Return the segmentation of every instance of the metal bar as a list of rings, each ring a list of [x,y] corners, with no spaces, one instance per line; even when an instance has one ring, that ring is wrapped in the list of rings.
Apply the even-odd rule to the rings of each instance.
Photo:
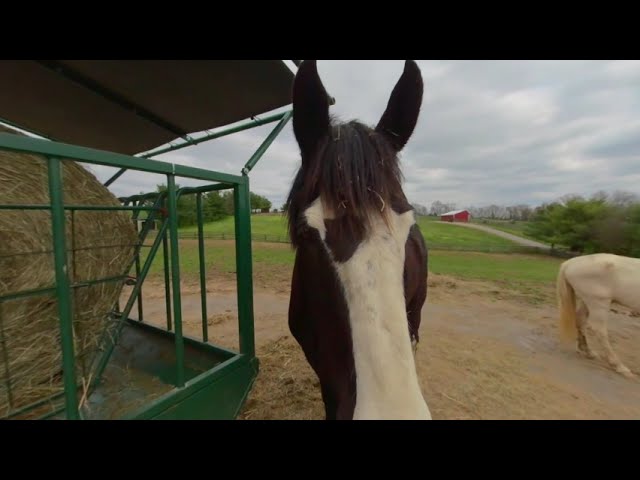
[[[177,194],[180,195],[199,193],[205,193],[222,190],[231,189],[235,186],[232,184],[227,184],[219,183],[217,184],[209,185],[198,187],[183,187],[178,190]]]
[[[137,300],[138,320],[143,322],[143,318],[142,291],[142,284],[138,291]],[[141,267],[140,262],[140,253],[141,249],[138,249],[135,256],[135,266],[136,278],[140,277],[140,271]],[[139,237],[140,233],[138,226],[138,216],[134,214],[134,221],[136,233]]]
[[[118,295],[118,300],[117,298],[116,303],[115,310],[116,316],[121,313],[120,304],[120,295]],[[124,207],[129,206],[129,202],[124,202]]]
[[[164,194],[164,192],[149,192],[145,194],[138,194],[127,197],[121,197],[117,198],[124,203],[129,203],[143,200],[156,199],[160,196]]]
[[[156,212],[165,195],[160,193],[156,198],[153,208],[148,218],[149,222],[145,223],[141,233],[133,255],[127,266],[122,272],[126,276],[133,266],[136,258],[138,257],[147,235],[150,229],[150,222],[154,220]],[[98,383],[113,349],[113,342],[111,342],[106,349],[106,353],[100,358],[98,365],[98,372],[94,379],[90,388],[91,390]],[[136,296],[145,275],[143,267],[143,278],[137,278],[134,288],[126,304],[130,308],[126,312],[127,318],[133,305],[133,300]],[[152,246],[147,259],[153,259],[157,250],[157,241],[161,239],[158,237]],[[102,335],[99,342],[102,346],[108,333],[105,329]],[[163,222],[163,229],[159,232],[158,236],[160,236],[164,230],[166,222]],[[134,212],[133,219],[135,222],[138,212]],[[120,286],[120,293],[121,293],[123,285]],[[130,202],[126,200],[126,205]]]
[[[242,170],[243,175],[247,175],[251,171],[272,143],[292,117],[293,111],[286,111],[282,118],[278,124],[270,133],[260,146],[247,162]]]
[[[130,271],[139,255],[142,247],[150,229],[151,222],[155,220],[155,214],[164,198],[164,192],[155,197],[156,199],[151,212],[141,232],[133,255],[127,266],[123,271],[125,276]],[[97,373],[90,387],[91,391],[100,380],[102,374],[114,347],[113,341],[106,347],[104,355],[98,361]],[[140,278],[137,277],[134,288],[126,304],[127,311],[120,314],[128,317],[134,301],[146,275],[144,267]],[[149,268],[157,250],[162,234],[165,230],[167,222],[163,222],[162,228],[154,242],[145,261],[145,266],[149,264]],[[103,345],[109,333],[106,329],[101,336],[99,343]],[[137,219],[138,212],[134,212],[133,221]],[[123,285],[120,285],[120,292],[121,294]],[[126,205],[130,202],[125,200]]]
[[[64,397],[64,392],[61,392],[54,394],[48,398],[42,399],[34,402],[22,407],[17,410],[13,412],[5,418],[9,419],[14,418],[21,414],[45,404],[48,403],[54,404],[56,400]],[[58,413],[64,410],[64,405],[60,408],[53,411],[56,413]]]
[[[176,386],[181,388],[185,385],[184,362],[184,342],[182,333],[181,300],[181,293],[179,259],[178,225],[177,212],[177,199],[175,181],[175,175],[167,175],[167,183],[169,210],[169,230],[171,250],[171,268],[173,299],[174,326],[175,336],[176,358]]]
[[[117,244],[95,245],[91,245],[84,247],[80,247],[73,249],[68,249],[67,252],[77,252],[89,250],[94,250],[107,248],[111,248],[133,246],[138,245],[136,244],[124,243],[126,244]],[[21,257],[19,256],[42,254],[49,254],[53,253],[53,250],[35,250],[37,251],[18,252],[6,254],[0,254],[0,259],[4,258]]]
[[[77,282],[77,259],[75,227],[75,210],[72,210],[70,218],[71,228],[71,251],[69,252],[71,256],[71,267],[70,286]],[[71,289],[72,296],[71,301],[72,301],[73,323],[77,324],[78,313],[77,312],[77,289]],[[81,376],[85,374],[84,368],[85,364],[84,358],[80,357],[78,361],[81,372]],[[77,332],[81,336],[81,332]]]
[[[177,391],[172,391],[164,394],[154,399],[148,404],[127,413],[120,417],[121,420],[152,420],[168,410],[179,405],[188,398],[196,393],[206,385],[209,385],[219,380],[224,376],[235,377],[235,372],[240,368],[247,365],[250,360],[241,355],[235,355],[210,369],[200,374],[186,382],[185,387]]]
[[[149,158],[166,153],[174,151],[190,146],[195,145],[218,138],[242,131],[274,122],[280,120],[285,113],[271,115],[262,119],[248,120],[236,126],[198,138],[193,138],[187,142],[162,148],[158,150],[149,152],[139,156],[141,158]]]
[[[60,159],[48,157],[49,188],[52,216],[51,214],[54,249],[54,254],[57,302],[60,326],[63,368],[65,396],[66,419],[79,419],[74,353],[70,282],[69,282],[65,243],[65,213],[63,207],[63,189]]]
[[[113,211],[120,210],[143,211],[149,211],[154,210],[154,207],[138,206],[111,206],[71,205],[65,205],[63,210],[76,211]],[[47,210],[51,208],[50,205],[19,204],[12,204],[10,205],[0,205],[0,210]]]
[[[171,299],[170,294],[171,294],[170,283],[170,272],[169,255],[167,234],[166,230],[162,237],[163,251],[163,259],[165,291],[166,314],[167,326],[167,330],[171,332],[172,326]]]
[[[123,168],[130,168],[139,171],[184,177],[213,182],[239,184],[243,182],[243,177],[235,175],[222,173],[208,170],[138,157],[131,156],[63,143],[27,137],[6,133],[0,133],[0,150],[4,149],[19,152],[64,158],[85,163]]]
[[[3,307],[3,302],[0,302],[0,345],[2,348],[2,355],[3,361],[5,365],[5,386],[7,390],[7,393],[10,411],[13,410],[13,394],[11,384],[11,377],[9,367],[9,358],[4,329],[2,309]]]
[[[250,194],[248,177],[247,182],[234,188],[236,248],[237,295],[239,322],[240,352],[253,357],[255,353],[253,305],[252,264],[250,210]]]
[[[95,245],[67,250],[69,252],[77,252],[89,250],[94,250],[107,248],[111,248],[131,246],[136,244],[110,244],[108,245]],[[53,250],[45,250],[41,251],[18,252],[7,254],[0,254],[0,259],[6,258],[10,258],[23,256],[41,254],[49,254],[53,253]]]
[[[197,221],[198,231],[199,266],[200,280],[201,306],[203,342],[208,342],[207,305],[206,275],[205,266],[205,251],[204,246],[203,223],[202,193],[197,193],[196,196]]]
[[[151,222],[155,221],[156,213],[160,210],[159,206],[163,200],[165,193],[159,193],[155,198],[155,202],[145,223],[139,236],[138,243],[134,245],[137,247],[128,265],[124,271],[125,275],[131,269],[143,246],[150,229]],[[134,210],[132,221],[136,222],[139,212]]]
[[[72,263],[72,274],[71,283],[74,284],[77,278],[76,249],[75,226],[75,211],[71,210],[71,241]]]
[[[63,408],[58,408],[38,418],[41,420],[45,420],[56,415],[60,413],[65,409]]]
[[[152,206],[139,206],[141,205],[133,206],[88,206],[74,205],[67,208],[69,210],[80,211],[84,210],[93,211],[103,210],[108,211],[130,211],[134,212],[149,211],[153,211],[158,209]]]
[[[31,296],[49,294],[56,292],[56,287],[49,287],[47,288],[37,289],[31,290],[27,290],[6,295],[0,297],[0,301],[7,301],[14,300]],[[70,288],[80,288],[102,283],[114,281],[120,281],[129,277],[126,275],[120,275],[118,276],[108,277],[96,280],[87,281],[70,285]]]
[[[128,170],[124,168],[122,168],[117,172],[104,183],[104,186],[107,187],[111,185],[116,180]]]
[[[50,140],[55,140],[51,137],[34,131],[28,128],[26,128],[11,121],[4,118],[0,118],[0,122],[1,122],[14,128],[19,129],[34,135]]]
[[[120,323],[116,332],[116,338],[125,324],[125,321],[128,317],[133,306],[134,300],[137,296],[137,292],[149,271],[154,258],[161,243],[162,237],[166,233],[167,222],[163,221],[159,232],[152,245],[141,271],[141,276],[136,283],[130,296],[123,310],[120,315]],[[115,346],[112,341],[106,348],[105,354],[101,357],[96,371],[96,375],[93,380],[90,388],[94,388],[101,377],[103,372],[106,367],[109,358]]]

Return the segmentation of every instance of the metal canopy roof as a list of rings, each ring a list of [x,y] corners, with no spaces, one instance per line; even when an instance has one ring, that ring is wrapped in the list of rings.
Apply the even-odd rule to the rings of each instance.
[[[294,74],[282,60],[91,60],[22,61],[3,60],[0,64],[0,118],[26,130],[58,141],[130,155],[147,151],[189,134],[226,125],[291,104],[291,90]]]

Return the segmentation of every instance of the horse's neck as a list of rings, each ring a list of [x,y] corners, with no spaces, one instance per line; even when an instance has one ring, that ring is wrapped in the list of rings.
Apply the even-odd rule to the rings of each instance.
[[[413,210],[400,215],[390,211],[388,227],[381,219],[376,219],[372,231],[347,261],[333,264],[343,289],[347,305],[352,336],[357,392],[354,418],[395,418],[428,419],[430,415],[419,386],[409,334],[403,280],[406,241],[411,227],[415,222]],[[305,213],[308,224],[317,229],[323,241],[326,233],[324,222],[326,217],[320,201],[316,201]]]

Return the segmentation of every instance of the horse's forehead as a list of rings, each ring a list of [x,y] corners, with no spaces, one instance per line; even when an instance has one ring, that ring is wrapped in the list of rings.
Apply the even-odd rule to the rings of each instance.
[[[304,212],[305,219],[309,227],[316,229],[319,233],[323,241],[326,239],[326,227],[325,220],[331,220],[335,219],[334,212],[329,208],[322,201],[321,197],[317,197]],[[394,230],[402,237],[406,237],[410,229],[415,222],[415,218],[413,210],[409,210],[401,214],[391,211],[389,216]]]

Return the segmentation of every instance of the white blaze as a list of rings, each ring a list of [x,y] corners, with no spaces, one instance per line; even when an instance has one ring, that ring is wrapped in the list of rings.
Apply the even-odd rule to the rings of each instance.
[[[415,222],[413,210],[400,215],[390,211],[391,231],[380,217],[375,219],[371,235],[360,244],[350,259],[345,263],[332,262],[342,286],[348,308],[356,373],[356,383],[357,393],[354,419],[432,419],[419,385],[409,332],[404,293],[403,276],[406,242],[410,229]],[[330,212],[326,212],[318,198],[305,212],[307,223],[318,231],[325,247],[330,252],[324,242],[326,234],[324,219],[330,218]]]

